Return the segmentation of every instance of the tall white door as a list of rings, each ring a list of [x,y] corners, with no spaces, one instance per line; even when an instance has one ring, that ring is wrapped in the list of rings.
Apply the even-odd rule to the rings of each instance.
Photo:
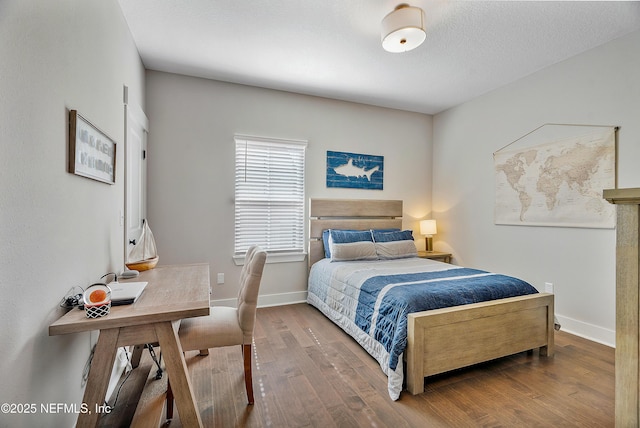
[[[125,175],[125,261],[127,261],[129,252],[139,238],[142,231],[143,222],[146,218],[146,161],[148,122],[147,117],[139,106],[129,104],[127,98],[127,91],[125,86],[125,124],[126,128],[125,155],[126,170]]]

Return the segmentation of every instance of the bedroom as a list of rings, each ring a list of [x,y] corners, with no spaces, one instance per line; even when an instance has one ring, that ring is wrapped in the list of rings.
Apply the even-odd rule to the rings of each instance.
[[[493,225],[493,199],[492,152],[545,122],[614,124],[620,126],[618,176],[619,187],[636,187],[640,179],[634,160],[640,155],[639,88],[636,77],[640,71],[640,32],[634,32],[542,70],[434,116],[145,70],[117,2],[67,2],[55,5],[36,1],[5,1],[0,4],[1,58],[13,58],[0,64],[2,99],[2,225],[1,311],[3,351],[4,402],[79,402],[82,396],[81,373],[96,335],[48,338],[45,327],[60,315],[55,305],[71,285],[85,284],[122,265],[122,232],[120,224],[123,169],[118,169],[117,186],[109,186],[72,176],[66,172],[65,108],[79,108],[118,141],[123,141],[122,84],[128,85],[130,98],[141,105],[152,120],[150,158],[161,162],[149,167],[149,219],[158,240],[163,262],[210,261],[213,274],[225,271],[227,284],[234,284],[236,268],[230,258],[233,184],[222,177],[231,174],[232,137],[235,132],[309,139],[307,174],[307,196],[372,197],[365,191],[342,190],[331,193],[323,184],[326,150],[348,150],[385,156],[385,189],[374,197],[404,199],[407,215],[419,219],[432,215],[440,221],[434,247],[454,252],[455,263],[504,271],[527,279],[536,286],[554,282],[557,313],[565,329],[613,346],[614,319],[615,237],[614,230],[502,227]],[[272,266],[262,291],[269,304],[303,300],[307,265],[301,263],[288,266]],[[211,217],[221,224],[215,245],[200,238]],[[235,293],[232,287],[215,289],[214,300],[231,299]],[[204,177],[192,173],[200,161],[207,165]],[[404,141],[403,151],[391,148],[388,141]],[[190,144],[180,147],[174,142],[189,136]],[[209,141],[230,142],[225,147],[212,147]],[[61,421],[73,421],[73,415],[58,415]],[[166,246],[168,241],[182,243],[179,249]],[[182,188],[198,189],[198,199]],[[44,302],[29,309],[24,302]],[[215,119],[215,134],[209,123]]]

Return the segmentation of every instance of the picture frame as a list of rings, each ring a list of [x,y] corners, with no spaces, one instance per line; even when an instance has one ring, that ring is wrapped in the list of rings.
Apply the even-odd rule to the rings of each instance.
[[[326,186],[329,188],[348,188],[378,190],[383,190],[384,172],[384,157],[379,155],[361,154],[345,152],[327,151],[326,174]]]
[[[77,110],[69,110],[69,148],[68,171],[73,174],[109,184],[114,184],[116,175],[116,142],[88,120],[79,114]]]

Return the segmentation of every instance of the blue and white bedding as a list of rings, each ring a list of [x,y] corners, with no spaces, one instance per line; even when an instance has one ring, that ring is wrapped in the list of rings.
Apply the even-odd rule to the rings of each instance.
[[[308,303],[314,306],[349,334],[369,353],[376,359],[387,376],[390,397],[395,401],[399,398],[403,383],[403,353],[407,344],[407,314],[422,311],[536,293],[537,289],[523,281],[509,276],[461,267],[426,259],[413,257],[391,260],[372,260],[339,262],[323,259],[312,266],[309,277]]]

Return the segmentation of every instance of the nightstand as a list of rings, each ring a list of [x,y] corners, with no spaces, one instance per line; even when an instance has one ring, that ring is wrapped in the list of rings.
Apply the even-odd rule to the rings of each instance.
[[[428,252],[426,251],[418,251],[418,257],[442,261],[446,263],[451,263],[452,254],[451,253],[447,253],[435,251]]]

